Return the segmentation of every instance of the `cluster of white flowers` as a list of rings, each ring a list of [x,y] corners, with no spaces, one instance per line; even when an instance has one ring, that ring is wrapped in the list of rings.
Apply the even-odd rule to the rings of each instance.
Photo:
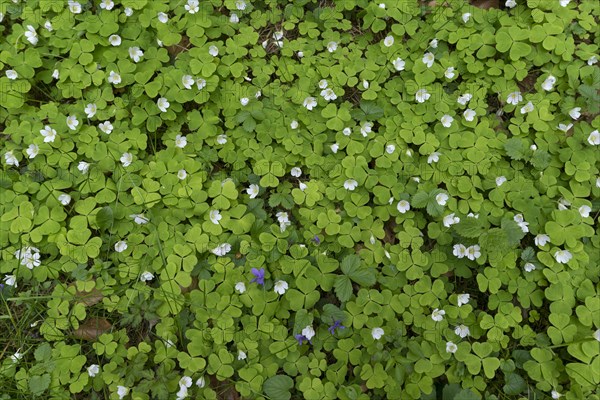
[[[462,244],[457,244],[453,246],[453,255],[460,259],[466,257],[470,260],[476,260],[481,256],[480,247],[479,245],[474,245],[466,247]]]
[[[524,221],[523,215],[522,214],[518,214],[513,217],[514,220],[522,230],[525,233],[529,232],[528,223]]]
[[[192,379],[188,376],[183,376],[179,381],[179,390],[176,395],[177,396],[176,400],[182,400],[188,396],[188,388],[192,386]]]
[[[38,248],[28,246],[19,250],[14,253],[15,257],[19,260],[21,265],[25,266],[31,270],[35,267],[41,266],[40,253]]]

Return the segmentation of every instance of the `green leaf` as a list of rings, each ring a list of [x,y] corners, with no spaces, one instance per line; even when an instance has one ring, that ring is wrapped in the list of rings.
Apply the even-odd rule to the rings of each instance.
[[[334,285],[336,295],[341,302],[347,302],[351,297],[353,292],[351,280],[348,276],[337,276]]]
[[[466,238],[477,238],[481,236],[487,230],[480,219],[476,218],[466,217],[462,218],[460,222],[454,226],[455,231],[460,235]]]
[[[96,223],[101,230],[105,230],[111,227],[114,221],[114,215],[111,207],[106,206],[100,209],[96,215]]]
[[[504,393],[508,395],[517,395],[527,390],[527,385],[524,379],[519,375],[515,373],[510,373],[505,376],[505,384],[503,388]]]
[[[270,399],[277,400],[288,400],[292,397],[290,391],[294,385],[293,379],[288,376],[282,375],[276,375],[265,380],[263,387],[264,392]]]

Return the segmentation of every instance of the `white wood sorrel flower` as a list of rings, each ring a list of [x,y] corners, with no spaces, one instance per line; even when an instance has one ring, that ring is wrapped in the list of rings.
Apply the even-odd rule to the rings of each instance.
[[[382,328],[379,327],[373,328],[371,334],[374,340],[380,340],[382,336],[383,338],[384,333],[384,331]]]

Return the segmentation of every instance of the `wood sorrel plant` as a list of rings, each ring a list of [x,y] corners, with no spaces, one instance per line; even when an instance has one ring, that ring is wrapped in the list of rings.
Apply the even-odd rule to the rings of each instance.
[[[1,315],[0,399],[62,398],[123,399],[245,398],[250,399],[505,399],[533,398],[600,399],[599,235],[600,141],[597,4],[590,0],[511,0],[474,5],[458,0],[436,4],[413,0],[385,2],[296,0],[291,2],[235,0],[163,2],[142,0],[46,1],[1,1],[0,6],[0,119],[1,151],[0,241]]]

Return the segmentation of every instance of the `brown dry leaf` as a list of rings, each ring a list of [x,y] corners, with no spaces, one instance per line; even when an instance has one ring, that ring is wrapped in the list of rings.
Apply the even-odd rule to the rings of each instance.
[[[499,7],[499,0],[472,0],[470,5],[483,9],[487,9],[494,8],[498,9]]]
[[[77,291],[75,294],[75,298],[77,302],[82,302],[87,306],[91,306],[101,302],[104,296],[98,289],[95,288],[88,292],[86,291]]]
[[[93,317],[88,319],[77,329],[73,332],[73,336],[78,339],[93,341],[97,340],[98,337],[112,328],[112,324],[104,318]]]

